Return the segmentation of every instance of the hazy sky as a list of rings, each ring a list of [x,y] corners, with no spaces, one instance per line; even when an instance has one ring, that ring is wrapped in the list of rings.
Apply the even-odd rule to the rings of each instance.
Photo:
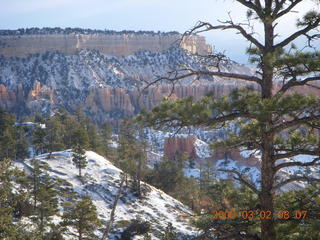
[[[239,4],[232,0],[0,0],[0,29],[12,29],[34,27],[76,27],[98,29],[121,30],[133,30],[176,31],[183,32],[195,25],[197,21],[208,21],[212,23],[217,23],[217,19],[224,20],[228,19],[228,11],[234,20],[245,20],[245,12]],[[238,35],[231,31],[218,32],[205,34],[209,44],[214,45],[216,50],[225,51],[228,56],[235,60],[244,63],[248,62],[245,54],[245,50],[248,44]],[[319,10],[319,6],[315,6],[309,0],[305,0],[297,9],[297,12],[283,19],[283,23],[278,26],[279,31],[283,37],[294,30],[294,24],[298,16],[307,11],[313,9]],[[259,22],[255,25],[259,30]]]

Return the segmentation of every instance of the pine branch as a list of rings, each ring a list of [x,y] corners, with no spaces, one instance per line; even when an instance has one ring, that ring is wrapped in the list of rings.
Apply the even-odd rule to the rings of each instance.
[[[309,82],[313,81],[317,81],[320,80],[320,76],[315,76],[313,77],[308,77],[300,81],[296,80],[296,78],[294,78],[290,80],[282,86],[280,90],[279,90],[277,94],[279,93],[283,93],[287,91],[290,88],[297,86],[301,86],[305,85]]]
[[[320,115],[316,115],[318,116],[311,116],[299,118],[289,121],[287,121],[278,125],[275,127],[271,128],[270,132],[277,133],[278,133],[286,129],[297,126],[304,124],[310,123],[312,121],[320,120]]]
[[[275,161],[280,159],[292,157],[302,154],[315,156],[319,156],[319,149],[314,150],[300,149],[275,149],[278,151],[285,151],[286,153],[279,154],[275,154],[273,157],[273,158]]]
[[[320,183],[320,179],[316,178],[312,178],[304,176],[300,176],[298,177],[293,177],[284,181],[281,182],[277,184],[273,187],[273,191],[275,191],[275,190],[280,188],[292,182],[299,181],[312,182],[317,181],[317,182],[319,181]]]
[[[281,42],[275,45],[274,47],[275,49],[280,48],[282,48],[286,46],[293,41],[299,37],[306,34],[310,31],[318,27],[320,23],[320,16],[318,16],[316,20],[313,22],[308,23],[307,26],[300,30],[294,33]]]
[[[258,189],[252,184],[247,181],[243,178],[243,174],[242,174],[235,170],[221,169],[217,169],[217,171],[228,172],[228,173],[232,173],[238,176],[233,178],[242,183],[248,187],[254,192],[257,194],[259,194],[260,193]]]
[[[187,120],[182,118],[170,116],[172,117],[160,120],[158,118],[154,125],[158,125],[162,126],[166,125],[170,123],[169,127],[176,128],[184,127],[192,125],[200,127],[203,126],[208,126],[234,120],[241,117],[246,118],[255,118],[254,116],[248,113],[247,113],[241,112],[243,113],[234,113],[228,114],[223,116],[205,120],[201,119],[187,119]]]
[[[241,80],[252,82],[257,82],[255,83],[261,84],[262,80],[256,76],[252,76],[244,74],[231,73],[218,71],[217,72],[207,71],[198,71],[188,68],[184,68],[180,69],[168,72],[166,77],[160,77],[153,81],[148,83],[142,90],[141,92],[145,91],[147,89],[151,86],[161,82],[164,81],[168,81],[172,83],[180,80],[183,79],[194,76],[213,76],[222,77]],[[184,72],[188,72],[189,73],[184,73]]]
[[[295,166],[300,166],[304,167],[311,166],[315,166],[320,165],[320,158],[315,158],[313,161],[305,163],[297,161],[293,162],[288,162],[280,164],[275,167],[275,170],[276,172],[283,168]]]

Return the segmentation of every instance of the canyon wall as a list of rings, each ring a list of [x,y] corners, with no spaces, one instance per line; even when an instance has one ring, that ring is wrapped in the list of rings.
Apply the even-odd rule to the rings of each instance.
[[[88,110],[91,114],[96,115],[101,111],[106,113],[118,111],[122,117],[132,117],[143,109],[150,109],[162,101],[167,96],[170,94],[172,85],[164,85],[157,87],[151,87],[147,90],[146,97],[141,96],[138,89],[134,89],[131,91],[122,88],[108,87],[103,88],[93,87],[88,90],[88,94],[82,104],[84,108]],[[30,110],[33,115],[35,109],[31,108],[32,104],[45,100],[51,104],[59,104],[59,96],[55,93],[54,89],[46,87],[36,80],[33,86],[29,91],[20,84],[13,90],[9,89],[4,85],[0,83],[0,107],[12,111],[24,105]],[[232,86],[228,85],[215,85],[206,86],[184,85],[175,87],[175,93],[171,95],[180,98],[192,96],[194,99],[198,99],[210,92],[213,92],[216,96],[220,96],[226,94],[231,91]],[[77,104],[73,104],[74,98],[67,99],[63,99],[68,102],[69,109],[73,110],[77,110]]]
[[[166,138],[164,142],[164,156],[165,156],[170,159],[174,159],[177,153],[178,154],[182,154],[187,153],[190,158],[196,158],[198,157],[196,153],[195,146],[194,144],[197,138],[195,136],[192,136],[188,137],[176,137]]]
[[[172,85],[169,81],[153,85],[141,93],[140,90],[149,83],[175,69],[183,67],[199,70],[211,71],[214,64],[213,59],[205,59],[206,65],[202,56],[211,53],[211,48],[206,42],[204,37],[193,35],[183,40],[178,47],[178,42],[181,38],[181,34],[177,33],[120,32],[104,33],[79,29],[75,32],[65,30],[45,29],[46,30],[18,31],[8,31],[0,30],[0,107],[10,111],[19,116],[29,116],[39,113],[50,116],[60,108],[72,112],[81,107],[90,118],[99,124],[108,121],[116,124],[120,119],[132,117],[143,109],[151,109],[171,93]],[[190,76],[176,84],[172,98],[192,97],[198,99],[212,91],[216,97],[229,93],[232,89],[245,85],[223,77],[204,76],[200,79]],[[226,72],[251,73],[251,69],[233,62],[221,66],[222,70]]]
[[[0,55],[7,57],[26,57],[28,54],[43,53],[47,51],[59,51],[66,54],[71,55],[82,49],[97,50],[105,54],[118,57],[127,56],[139,50],[149,50],[155,52],[165,51],[173,45],[178,43],[181,37],[180,34],[126,34],[122,33],[116,34],[101,34],[97,33],[89,34],[81,34],[77,33],[65,34],[59,33],[61,34],[54,34],[6,35],[0,35]],[[210,54],[212,50],[210,45],[206,44],[205,38],[201,36],[191,36],[183,39],[181,43],[181,47],[193,53],[204,55]]]
[[[187,153],[191,158],[196,160],[196,162],[200,164],[204,164],[208,160],[214,163],[219,160],[227,159],[231,159],[236,160],[238,165],[241,166],[255,167],[258,168],[260,167],[260,162],[258,158],[252,154],[252,155],[247,154],[244,156],[239,149],[226,150],[224,149],[216,149],[212,152],[211,156],[206,158],[202,158],[198,155],[195,144],[197,137],[193,135],[194,136],[182,137],[175,137],[165,138],[164,143],[164,156],[169,159],[173,160],[176,154],[180,154]]]

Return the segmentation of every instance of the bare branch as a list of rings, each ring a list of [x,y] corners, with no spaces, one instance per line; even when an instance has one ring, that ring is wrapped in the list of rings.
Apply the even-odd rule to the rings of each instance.
[[[235,0],[238,2],[250,9],[251,9],[257,12],[257,13],[261,11],[262,10],[260,1],[259,0],[255,0],[255,3],[251,2],[253,1],[243,0]]]
[[[215,26],[207,22],[199,22],[196,26],[186,33],[186,35],[190,35],[193,33],[197,34],[198,33],[205,32],[213,30],[226,30],[231,29],[238,30],[241,35],[253,44],[260,49],[263,49],[264,47],[257,39],[253,37],[251,33],[249,33],[240,25],[242,24],[235,24],[231,21],[222,22],[225,24],[223,25],[215,25]]]
[[[126,178],[122,176],[121,178],[120,187],[119,185],[117,196],[116,194],[115,198],[109,220],[101,238],[101,240],[105,240],[108,236],[110,231],[111,231],[113,222],[114,220],[114,216],[115,212],[118,202],[119,199],[121,195],[123,186],[125,179]]]
[[[248,187],[254,192],[257,194],[259,194],[260,193],[258,189],[252,184],[248,182],[248,181],[243,178],[243,174],[239,173],[238,171],[232,170],[222,169],[218,169],[218,171],[226,172],[235,174],[238,177],[234,177],[234,179],[242,183]]]
[[[296,6],[300,3],[303,1],[301,0],[291,1],[291,3],[288,7],[283,10],[279,12],[279,11],[282,7],[286,1],[287,0],[281,0],[283,1],[279,2],[278,6],[275,8],[273,16],[275,19],[279,18],[288,13]]]

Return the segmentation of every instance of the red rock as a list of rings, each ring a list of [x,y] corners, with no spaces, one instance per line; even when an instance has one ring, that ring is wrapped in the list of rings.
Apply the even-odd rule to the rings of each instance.
[[[164,155],[170,159],[173,159],[176,154],[178,153],[180,154],[185,153],[189,154],[189,157],[195,158],[197,157],[195,148],[194,143],[196,141],[196,137],[194,136],[190,136],[192,137],[178,137],[166,138],[164,144]]]

